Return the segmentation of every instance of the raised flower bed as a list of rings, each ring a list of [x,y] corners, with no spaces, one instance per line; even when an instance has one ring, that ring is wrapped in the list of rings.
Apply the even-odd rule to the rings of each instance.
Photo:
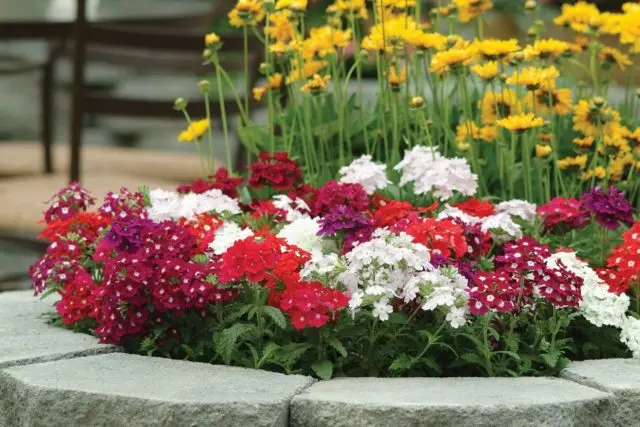
[[[584,2],[565,7],[557,22],[584,34],[575,45],[541,38],[541,23],[534,21],[529,46],[514,40],[483,39],[483,12],[491,8],[491,1],[462,1],[431,11],[433,31],[425,31],[416,18],[424,15],[416,2],[386,0],[372,12],[360,1],[339,1],[330,7],[326,27],[304,29],[305,2],[241,0],[229,16],[232,24],[265,40],[265,85],[252,91],[270,107],[266,126],[250,123],[248,98],[240,99],[220,64],[219,49],[224,40],[214,33],[206,35],[204,57],[216,71],[214,82],[202,81],[199,86],[208,103],[212,92],[236,96],[242,118],[238,131],[251,156],[246,182],[230,168],[214,168],[210,118],[191,120],[186,100],[178,99],[174,107],[185,115],[189,127],[177,139],[197,146],[206,179],[176,189],[122,189],[98,203],[76,182],[58,192],[46,214],[42,238],[52,241],[46,254],[31,270],[36,294],[60,294],[55,324],[96,335],[103,343],[119,345],[131,353],[308,375],[325,380],[335,377],[383,377],[556,376],[573,360],[640,357],[640,227],[634,206],[639,202],[637,100],[630,87],[620,110],[605,101],[610,67],[627,65],[626,54],[600,45],[599,33],[616,32],[625,46],[638,47],[633,31],[640,9],[630,3],[620,15],[606,15]],[[563,67],[578,64],[582,52],[589,58],[591,87],[573,93]],[[361,90],[360,69],[367,60],[375,62],[379,74],[377,103],[368,105]],[[478,23],[478,40],[467,41],[455,35],[457,21]],[[376,21],[367,36],[358,36],[358,21],[370,16]],[[222,115],[223,138],[229,147],[229,121]],[[350,66],[346,62],[348,47],[356,47]],[[527,2],[527,9],[536,17],[536,2]],[[449,34],[435,32],[447,22]]]

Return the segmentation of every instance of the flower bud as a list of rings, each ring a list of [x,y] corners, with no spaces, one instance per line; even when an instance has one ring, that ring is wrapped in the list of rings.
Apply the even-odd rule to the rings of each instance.
[[[593,105],[598,109],[599,109],[606,105],[607,102],[605,98],[601,96],[597,96],[593,98],[592,99]]]
[[[527,0],[524,5],[524,6],[526,10],[531,11],[535,10],[537,7],[537,2],[534,0]]]
[[[216,33],[212,32],[211,33],[207,33],[205,36],[205,46],[209,47],[212,46],[218,45],[221,41],[220,37],[216,34]]]
[[[416,96],[412,98],[411,99],[410,104],[411,108],[418,109],[422,108],[424,105],[424,98],[421,96]]]
[[[207,80],[201,80],[198,84],[198,86],[200,93],[205,94],[210,93],[211,91],[211,83]]]
[[[273,11],[275,7],[275,0],[263,0],[263,8],[265,12],[269,13]]]
[[[265,62],[262,62],[259,66],[259,70],[262,75],[266,75],[270,74],[272,68],[271,65]]]
[[[177,111],[185,111],[188,103],[186,99],[182,97],[178,97],[174,102],[173,108]]]

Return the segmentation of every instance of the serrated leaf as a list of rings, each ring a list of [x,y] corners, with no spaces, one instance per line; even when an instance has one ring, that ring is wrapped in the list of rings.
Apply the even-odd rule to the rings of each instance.
[[[414,363],[412,359],[407,354],[402,354],[393,361],[389,367],[389,371],[398,371],[411,369]]]
[[[318,377],[323,380],[328,380],[332,378],[333,372],[333,363],[328,360],[315,361],[311,366],[314,371]]]
[[[290,370],[295,363],[312,347],[311,345],[302,343],[291,343],[286,345],[279,348],[274,355],[274,359],[273,362],[278,364],[282,366],[285,370]]]
[[[339,352],[341,356],[345,358],[348,357],[348,352],[344,346],[338,339],[334,337],[329,340],[328,341],[329,345]]]
[[[230,363],[235,349],[238,338],[250,331],[255,330],[255,325],[238,323],[224,330],[220,333],[216,343],[216,350],[223,360],[226,365]]]
[[[281,310],[275,307],[271,306],[265,306],[264,311],[274,322],[280,329],[286,329],[288,325],[287,321],[284,315]]]
[[[477,365],[483,368],[484,370],[485,364],[485,360],[475,353],[466,353],[461,356],[462,359],[472,364]]]
[[[559,351],[555,350],[549,351],[551,352],[541,354],[541,356],[544,361],[549,367],[554,368],[555,368],[561,355]]]

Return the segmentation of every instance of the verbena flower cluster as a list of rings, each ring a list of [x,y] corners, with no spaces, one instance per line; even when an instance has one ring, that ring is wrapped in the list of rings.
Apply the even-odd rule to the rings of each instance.
[[[441,357],[452,360],[471,343],[479,347],[468,352],[488,352],[485,368],[500,365],[494,358],[507,351],[524,358],[534,345],[545,357],[532,360],[522,376],[563,366],[558,359],[579,352],[571,346],[570,328],[581,318],[585,328],[611,328],[633,355],[640,356],[640,328],[630,303],[640,281],[640,221],[620,235],[621,244],[612,250],[605,261],[585,259],[557,242],[568,232],[580,233],[587,226],[609,231],[634,222],[633,211],[620,190],[596,188],[578,200],[554,199],[541,207],[518,199],[497,204],[472,197],[477,183],[465,160],[446,159],[433,150],[413,148],[395,168],[373,162],[367,155],[342,170],[339,179],[316,188],[301,183],[299,165],[283,153],[262,156],[251,166],[247,189],[238,192],[239,180],[218,187],[224,169],[210,179],[172,191],[160,189],[110,193],[96,210],[90,194],[75,183],[58,193],[45,215],[46,227],[40,236],[51,242],[45,256],[30,269],[36,294],[58,292],[56,310],[63,324],[95,333],[103,343],[124,345],[133,350],[229,363],[288,371],[291,367],[279,359],[266,364],[258,362],[288,348],[283,358],[294,357],[295,370],[327,376],[318,363],[347,368],[348,363],[370,357],[378,339],[389,361],[376,368],[376,374],[391,374],[410,370],[425,354],[409,356],[411,346],[389,344],[392,337],[418,336],[455,352]],[[403,172],[397,185],[386,173],[394,168]],[[448,373],[447,366],[425,367],[430,374]],[[549,332],[532,332],[541,322],[552,325]],[[401,191],[411,195],[406,199],[393,196]],[[512,362],[502,362],[505,375]],[[468,355],[457,363],[464,368]]]

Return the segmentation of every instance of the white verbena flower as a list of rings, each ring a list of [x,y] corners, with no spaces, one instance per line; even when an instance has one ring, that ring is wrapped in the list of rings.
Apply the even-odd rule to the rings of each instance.
[[[208,247],[217,255],[221,255],[229,249],[236,242],[247,238],[253,235],[253,231],[247,228],[241,229],[236,223],[230,222],[225,222],[221,227],[217,229],[213,240]]]
[[[417,287],[422,297],[422,309],[426,311],[431,311],[441,308],[447,311],[446,317],[452,327],[456,328],[465,324],[469,297],[467,290],[468,282],[463,276],[458,273],[457,269],[450,267],[444,267],[437,270],[423,272],[412,278],[407,287],[412,293]]]
[[[481,228],[483,232],[489,231],[493,240],[499,243],[503,243],[507,241],[519,239],[523,234],[520,226],[512,220],[510,215],[505,213],[500,213],[483,218]]]
[[[372,314],[380,320],[385,321],[389,319],[389,314],[393,312],[393,307],[389,303],[387,298],[384,298],[379,301],[375,302]]]
[[[622,342],[627,346],[632,353],[634,358],[640,358],[640,320],[630,316],[624,320],[625,321],[622,326],[621,333],[620,337]]]
[[[292,222],[301,217],[308,216],[310,212],[310,208],[306,202],[303,199],[299,198],[292,199],[286,195],[282,194],[273,196],[273,205],[278,209],[284,210],[286,213],[286,221]]]
[[[423,245],[414,243],[412,237],[405,233],[395,234],[386,229],[379,229],[374,232],[371,240],[355,246],[345,257],[346,265],[342,272],[336,277],[341,286],[350,291],[353,299],[352,310],[363,305],[368,306],[373,305],[381,320],[386,320],[392,307],[388,302],[394,298],[408,298],[417,296],[417,290],[411,289],[409,283],[414,275],[431,269],[429,250]]]
[[[497,213],[506,213],[512,216],[516,216],[526,221],[533,222],[536,218],[536,213],[537,205],[521,200],[515,199],[508,201],[502,202],[496,205],[495,208]]]
[[[386,165],[372,162],[372,155],[364,155],[355,160],[348,166],[343,167],[338,171],[341,177],[339,181],[346,183],[358,183],[364,188],[367,194],[373,194],[377,189],[381,189],[387,186],[390,182],[387,177],[386,172]]]
[[[179,212],[181,207],[180,202],[181,198],[178,193],[157,188],[159,189],[154,189],[149,192],[149,197],[151,206],[147,208],[147,211],[150,219],[155,222],[160,222],[175,219]]]
[[[472,224],[482,223],[483,219],[466,213],[460,209],[447,204],[442,211],[438,214],[437,219],[440,220],[449,218],[458,219],[462,221],[467,224],[474,225]]]
[[[276,236],[284,239],[289,243],[307,251],[312,254],[312,258],[320,258],[324,250],[329,247],[330,242],[317,235],[321,228],[317,219],[306,216],[301,216],[290,223],[285,225]]]
[[[242,212],[237,201],[227,196],[218,189],[213,189],[201,194],[196,194],[192,193],[182,196],[176,193],[160,189],[153,189],[149,194],[151,206],[147,209],[149,214],[150,219],[157,222],[167,220],[176,220],[180,218],[193,219],[196,214],[204,213],[208,212],[238,214]]]
[[[402,161],[395,166],[396,170],[402,171],[400,185],[404,185],[410,182],[414,182],[414,193],[421,194],[432,192],[435,197],[443,200],[451,198],[455,191],[468,196],[475,194],[477,187],[477,175],[473,174],[467,161],[461,158],[445,158],[438,153],[436,148],[418,146],[406,152]]]
[[[226,213],[237,214],[241,213],[238,201],[226,195],[220,189],[211,189],[204,193],[200,194],[188,194],[183,197],[182,202],[181,217],[189,219],[197,214],[209,212],[214,212],[220,214]]]

